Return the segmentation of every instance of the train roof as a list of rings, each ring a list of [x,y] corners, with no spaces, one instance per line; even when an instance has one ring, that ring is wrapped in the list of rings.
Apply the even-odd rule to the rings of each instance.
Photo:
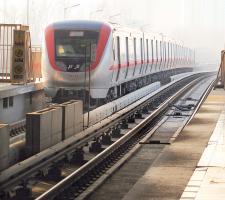
[[[81,29],[86,30],[84,29],[98,30],[104,25],[110,27],[111,29],[111,26],[107,23],[98,21],[84,20],[64,20],[66,21],[62,21],[56,22],[52,24],[51,24],[54,28],[59,29],[68,29],[74,27],[75,25],[77,29]]]
[[[144,31],[138,28],[134,28],[123,26],[117,23],[99,21],[87,20],[63,20],[65,21],[61,21],[50,24],[50,26],[52,26],[56,29],[69,29],[75,26],[76,26],[77,29],[84,30],[86,29],[91,30],[99,30],[104,24],[104,26],[108,26],[112,31],[126,32],[127,33],[129,32],[133,34],[141,34],[145,33],[146,35],[150,35],[155,38],[163,38],[164,41],[172,42],[177,44],[181,46],[183,46],[182,43],[167,36],[161,33],[158,33],[150,31]]]

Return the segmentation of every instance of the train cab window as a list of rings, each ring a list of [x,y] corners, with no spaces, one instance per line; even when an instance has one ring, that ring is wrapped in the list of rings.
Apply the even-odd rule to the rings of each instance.
[[[57,67],[64,71],[71,72],[85,71],[85,69],[89,67],[91,63],[95,61],[96,53],[97,49],[97,45],[99,37],[99,30],[94,31],[86,30],[56,30],[55,33],[55,59]]]

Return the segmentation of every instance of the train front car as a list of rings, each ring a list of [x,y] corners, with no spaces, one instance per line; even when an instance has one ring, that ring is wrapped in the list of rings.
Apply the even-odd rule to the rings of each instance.
[[[84,91],[89,92],[90,90],[90,96],[95,99],[100,98],[105,98],[110,86],[111,75],[107,67],[113,65],[112,46],[112,31],[110,25],[101,22],[79,21],[64,21],[51,24],[46,28],[44,46],[43,44],[42,71],[44,82],[45,90],[48,95],[52,97],[55,97],[59,91],[71,91],[77,96],[82,96]]]

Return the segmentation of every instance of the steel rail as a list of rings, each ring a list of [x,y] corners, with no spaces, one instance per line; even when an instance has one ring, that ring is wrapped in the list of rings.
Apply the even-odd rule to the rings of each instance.
[[[200,108],[201,106],[204,102],[208,96],[210,92],[211,92],[217,81],[217,79],[215,79],[215,81],[214,79],[208,87],[205,93],[202,95],[200,99],[201,99],[197,106],[195,110],[189,119],[186,123],[185,126],[191,121]]]

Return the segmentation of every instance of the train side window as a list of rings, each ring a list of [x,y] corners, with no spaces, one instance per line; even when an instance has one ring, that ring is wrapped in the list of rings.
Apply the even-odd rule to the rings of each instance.
[[[180,52],[181,56],[180,57],[182,61],[182,47],[180,47]]]
[[[184,59],[185,53],[184,48],[185,47],[182,47],[183,51],[183,61]]]
[[[143,65],[143,39],[141,37],[140,42],[140,46],[141,48],[140,47],[141,51],[141,62]]]
[[[128,43],[128,37],[126,37],[126,54],[127,64],[129,67],[129,43],[128,45],[129,41]]]
[[[178,59],[180,62],[180,46],[178,44]]]
[[[152,53],[151,40],[149,40],[149,45],[148,43],[149,49],[149,63],[153,62],[152,61]]]
[[[127,68],[125,78],[126,78],[128,74],[129,60],[129,44],[128,37],[126,37],[126,54]]]
[[[6,97],[7,98],[3,98],[3,107],[4,109],[8,108],[8,98]]]
[[[158,41],[158,61],[162,60],[161,59],[161,48],[160,43],[162,42]]]
[[[147,63],[149,63],[149,46],[148,39],[146,39],[146,44],[147,58]]]
[[[166,43],[164,41],[163,45],[164,57],[164,62],[166,62],[166,45],[165,47]]]
[[[134,48],[134,61],[135,67],[137,64],[137,58],[136,45],[136,38],[133,39],[134,46],[133,44]],[[134,76],[136,67],[135,68],[134,66],[133,76]]]
[[[136,47],[136,38],[134,38],[134,54],[135,66],[137,61]]]
[[[175,44],[173,42],[173,57],[175,60]]]
[[[156,39],[156,59],[158,63],[158,41]]]
[[[177,44],[176,45],[175,49],[176,47],[176,63],[178,58],[178,57]]]
[[[121,37],[117,36],[117,42],[116,40],[117,44],[117,55],[118,69],[116,80],[117,81],[118,81],[120,72],[121,65],[120,54],[120,38]]]
[[[160,60],[162,61],[163,56],[162,47],[162,41],[160,41]]]
[[[179,57],[181,61],[181,47],[179,45]]]
[[[14,97],[12,96],[10,97],[9,98],[9,107],[13,107],[14,101]]]
[[[154,62],[154,47],[153,40],[151,40],[151,44],[152,56],[152,62]]]
[[[164,44],[164,48],[165,58],[165,63],[167,60],[167,54],[166,41]]]
[[[168,50],[168,61],[170,61],[170,52],[169,45],[170,43],[168,41],[168,48],[167,46]]]
[[[143,64],[143,40],[141,37],[140,42],[140,46],[141,60],[141,65]],[[141,66],[140,70],[139,73],[141,73],[142,69],[143,66]]]
[[[117,36],[117,52],[118,64],[120,65],[121,64],[120,55],[120,38],[121,37]]]
[[[112,46],[113,56],[114,62],[115,60],[115,46],[114,42],[115,42],[113,37]]]

